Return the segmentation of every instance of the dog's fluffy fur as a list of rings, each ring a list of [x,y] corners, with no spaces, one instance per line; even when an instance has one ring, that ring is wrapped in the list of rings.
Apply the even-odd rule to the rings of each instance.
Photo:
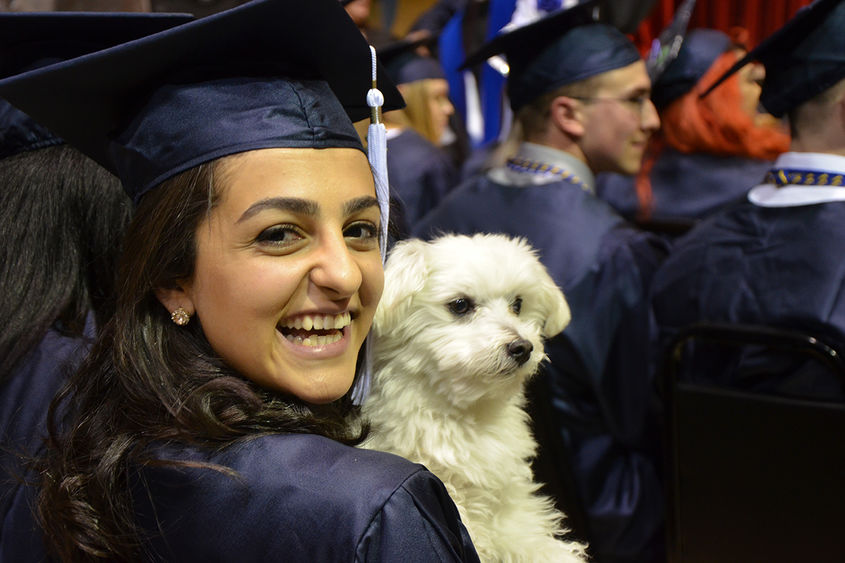
[[[554,509],[552,501],[538,494],[539,485],[534,482],[529,462],[537,450],[524,409],[524,384],[545,357],[542,339],[559,334],[571,317],[564,297],[526,242],[500,235],[444,236],[428,243],[415,239],[396,244],[386,265],[384,294],[373,325],[373,381],[371,394],[361,410],[371,424],[371,432],[363,447],[393,452],[425,465],[445,483],[483,561],[502,562],[585,561],[584,545],[561,540],[563,515]]]

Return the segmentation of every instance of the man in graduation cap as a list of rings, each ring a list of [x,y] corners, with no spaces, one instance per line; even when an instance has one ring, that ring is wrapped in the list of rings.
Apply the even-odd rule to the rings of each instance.
[[[564,333],[548,344],[548,376],[537,379],[538,396],[552,403],[556,425],[546,449],[563,453],[573,471],[576,490],[564,493],[576,498],[586,513],[586,538],[597,561],[659,561],[663,501],[658,477],[659,441],[650,410],[653,388],[649,372],[649,313],[646,296],[652,273],[665,254],[663,242],[632,227],[594,194],[594,174],[605,171],[637,173],[648,138],[660,126],[656,111],[649,98],[650,84],[644,63],[631,41],[615,28],[593,22],[593,2],[556,13],[499,36],[466,62],[470,65],[503,52],[510,67],[506,90],[525,141],[506,165],[464,182],[418,225],[415,234],[425,237],[441,232],[499,232],[527,238],[566,295],[572,311],[572,322]],[[570,525],[577,528],[576,507],[568,506]]]
[[[760,101],[774,117],[788,116],[792,136],[790,151],[781,155],[759,185],[749,190],[746,201],[705,221],[680,241],[654,279],[654,311],[664,341],[689,324],[700,321],[765,324],[811,332],[841,350],[845,344],[845,298],[841,289],[845,276],[841,250],[845,240],[845,37],[845,1],[821,0],[804,9],[735,65],[723,78],[754,59],[762,62],[766,71]],[[781,359],[770,358],[757,365],[757,373],[769,373],[766,379],[740,377],[743,370],[736,370],[724,384],[767,390],[776,394],[842,399],[845,395],[843,379],[809,367],[802,369]],[[711,380],[723,375],[717,370],[705,375]]]
[[[644,164],[647,170],[635,177],[617,174],[601,174],[597,179],[597,194],[627,218],[650,223],[669,236],[680,236],[699,220],[744,197],[747,190],[762,178],[777,156],[788,149],[789,138],[777,121],[768,114],[759,112],[759,97],[763,71],[760,65],[748,65],[714,95],[703,98],[699,95],[731,66],[746,54],[744,29],[736,28],[730,36],[719,30],[699,28],[686,33],[676,58],[664,57],[668,64],[661,72],[653,71],[652,99],[660,114],[661,128]]]

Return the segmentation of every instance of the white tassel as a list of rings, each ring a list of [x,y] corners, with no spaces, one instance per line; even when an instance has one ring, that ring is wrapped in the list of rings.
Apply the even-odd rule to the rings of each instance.
[[[376,88],[376,76],[377,64],[376,53],[374,47],[370,46],[372,61],[372,87],[367,94],[367,103],[371,110],[371,122],[368,129],[367,141],[368,145],[368,157],[374,176],[377,198],[379,203],[381,218],[380,246],[383,261],[384,260],[387,248],[387,236],[389,217],[389,187],[386,155],[387,151],[386,142],[386,129],[381,118],[381,109],[384,103],[384,97],[381,91]]]
[[[384,103],[384,97],[381,91],[377,89],[377,61],[375,48],[370,45],[372,68],[372,87],[367,94],[367,103],[371,110],[371,122],[368,129],[367,142],[368,157],[374,178],[377,199],[379,204],[381,224],[381,229],[379,234],[381,258],[384,263],[387,249],[389,214],[389,186],[386,156],[387,151],[386,140],[386,129],[381,119],[381,109]],[[367,339],[365,353],[363,370],[352,389],[351,396],[353,403],[361,405],[369,393],[372,368],[372,362],[371,339]]]

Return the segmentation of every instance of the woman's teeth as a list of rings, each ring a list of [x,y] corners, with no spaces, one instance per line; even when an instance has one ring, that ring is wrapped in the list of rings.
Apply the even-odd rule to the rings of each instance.
[[[311,335],[305,338],[288,334],[284,337],[289,341],[296,344],[301,345],[315,347],[320,347],[328,345],[341,340],[343,336],[342,332],[337,331],[327,335]]]
[[[338,315],[306,315],[297,317],[293,319],[286,319],[281,326],[288,329],[319,330],[342,329],[351,323],[351,318],[350,313],[346,312]]]
[[[343,329],[351,324],[351,314],[347,312],[336,315],[305,315],[286,319],[280,323],[280,330],[285,338],[292,343],[305,346],[322,347],[337,342],[343,338]],[[320,334],[314,333],[304,334],[313,331],[326,331]]]

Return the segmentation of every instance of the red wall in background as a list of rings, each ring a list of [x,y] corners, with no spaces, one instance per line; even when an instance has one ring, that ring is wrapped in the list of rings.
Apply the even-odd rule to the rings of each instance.
[[[704,27],[728,31],[731,27],[738,26],[746,28],[749,33],[749,47],[753,47],[784,24],[800,7],[810,4],[812,0],[697,0],[689,24],[689,29]],[[648,51],[652,41],[672,20],[676,8],[683,0],[657,0],[650,16],[643,21],[633,39],[644,54]]]

